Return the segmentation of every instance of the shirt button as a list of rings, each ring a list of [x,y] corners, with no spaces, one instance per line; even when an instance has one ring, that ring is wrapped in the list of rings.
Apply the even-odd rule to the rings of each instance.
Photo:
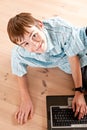
[[[86,56],[87,54],[87,53],[85,54]]]
[[[63,44],[66,45],[66,42]]]

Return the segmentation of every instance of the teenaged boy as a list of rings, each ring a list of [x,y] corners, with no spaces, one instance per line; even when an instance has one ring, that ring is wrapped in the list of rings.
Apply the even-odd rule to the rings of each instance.
[[[50,68],[54,67],[58,67],[65,72],[72,75],[75,87],[75,95],[73,99],[72,106],[74,112],[75,110],[75,116],[79,114],[79,119],[83,118],[87,111],[86,103],[84,97],[83,87],[87,89],[86,79],[87,81],[86,71],[87,71],[86,67],[87,63],[87,30],[84,26],[84,28],[78,28],[71,25],[60,18],[58,17],[53,17],[42,22],[36,19],[29,13],[21,13],[19,14],[18,14],[14,17],[10,19],[7,26],[7,30],[9,37],[12,42],[16,44],[17,45],[13,48],[12,55],[12,60],[11,58],[12,64],[12,72],[17,76],[19,89],[20,89],[21,101],[20,106],[18,110],[15,115],[15,117],[20,124],[25,123],[28,119],[29,117],[32,118],[33,112],[33,107],[28,88],[29,86],[27,80],[27,66],[38,67]]]

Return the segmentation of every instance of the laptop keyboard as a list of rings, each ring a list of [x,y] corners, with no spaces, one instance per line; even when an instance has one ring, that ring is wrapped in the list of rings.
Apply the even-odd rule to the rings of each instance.
[[[52,106],[51,109],[51,122],[53,127],[62,126],[69,126],[73,125],[71,126],[77,125],[78,127],[79,123],[81,125],[82,124],[86,124],[87,126],[87,115],[83,117],[85,118],[78,120],[78,118],[76,117],[74,117],[74,113],[72,109],[73,108],[67,108],[69,107],[66,108],[62,107],[64,108],[57,107],[59,106],[55,107],[57,106]]]

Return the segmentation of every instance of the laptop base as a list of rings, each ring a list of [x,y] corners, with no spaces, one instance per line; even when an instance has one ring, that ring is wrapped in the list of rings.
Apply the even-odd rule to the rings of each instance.
[[[51,126],[51,122],[50,109],[51,106],[59,106],[57,105],[64,106],[68,106],[66,105],[71,106],[71,102],[74,96],[72,95],[66,95],[68,96],[64,95],[66,96],[62,95],[61,96],[55,95],[50,95],[46,97],[46,101],[47,111],[47,127],[48,129],[46,130],[87,130],[87,125],[86,127],[82,127],[82,128],[77,127],[63,128],[52,128]],[[85,96],[86,102],[87,100],[87,96]]]

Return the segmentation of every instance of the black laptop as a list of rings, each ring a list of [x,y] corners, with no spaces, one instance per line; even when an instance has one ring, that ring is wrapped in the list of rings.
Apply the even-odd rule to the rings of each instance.
[[[46,98],[47,114],[47,127],[48,129],[46,130],[87,130],[87,114],[86,117],[85,115],[83,119],[79,120],[78,121],[78,117],[76,117],[75,118],[74,113],[71,106],[72,104],[72,102],[73,96],[55,96],[51,95],[53,96],[47,96]],[[87,103],[87,96],[85,96],[86,101]]]

